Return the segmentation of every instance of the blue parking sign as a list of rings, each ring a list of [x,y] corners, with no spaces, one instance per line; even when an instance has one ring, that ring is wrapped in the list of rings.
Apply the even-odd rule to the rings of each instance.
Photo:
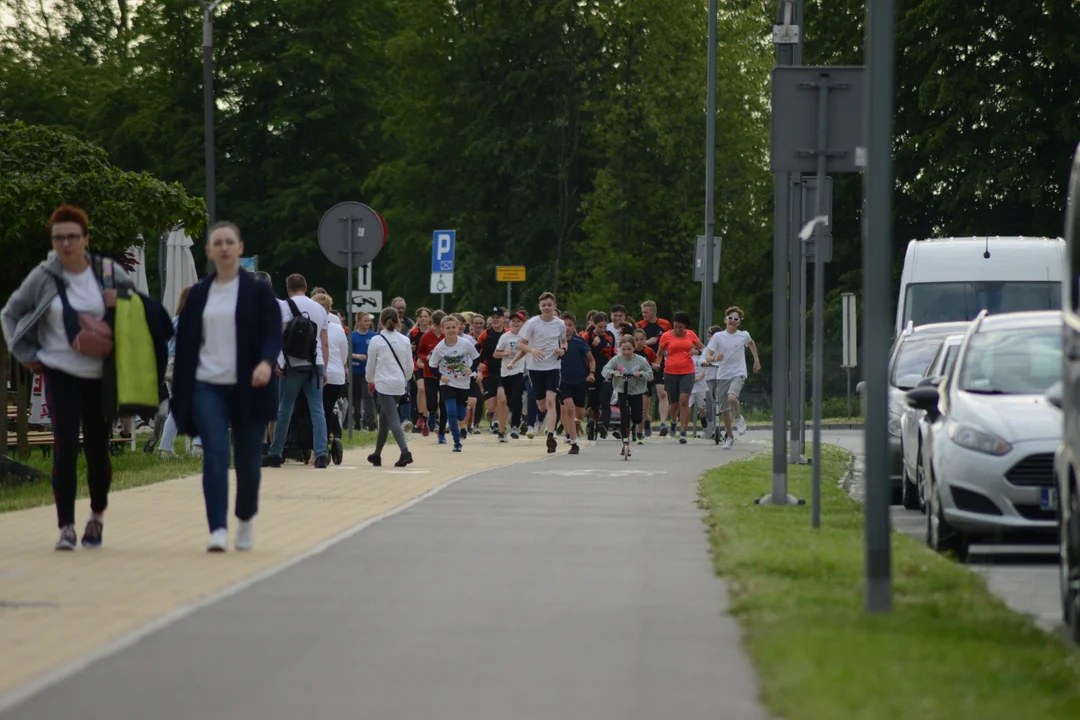
[[[456,238],[456,230],[436,230],[433,234],[432,263],[432,273],[454,273],[454,262]]]

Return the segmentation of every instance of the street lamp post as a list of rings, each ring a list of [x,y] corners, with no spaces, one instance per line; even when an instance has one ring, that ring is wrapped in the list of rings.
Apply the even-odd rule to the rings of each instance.
[[[197,0],[204,10],[203,27],[204,110],[205,138],[205,198],[210,228],[216,220],[215,158],[214,139],[214,97],[212,59],[213,44],[212,37],[212,13],[224,0],[213,0],[209,2]]]
[[[717,18],[718,6],[717,0],[709,0],[709,43],[707,59],[706,173],[706,194],[704,267],[702,275],[702,308],[701,327],[704,335],[712,324],[713,307],[714,224],[715,113],[716,109]]]

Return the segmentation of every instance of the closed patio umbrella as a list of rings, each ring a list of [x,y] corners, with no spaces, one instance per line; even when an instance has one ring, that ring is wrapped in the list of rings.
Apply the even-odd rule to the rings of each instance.
[[[180,229],[170,232],[166,241],[166,259],[165,286],[162,303],[170,315],[175,315],[176,306],[183,288],[198,281],[196,267],[191,250],[193,240]]]

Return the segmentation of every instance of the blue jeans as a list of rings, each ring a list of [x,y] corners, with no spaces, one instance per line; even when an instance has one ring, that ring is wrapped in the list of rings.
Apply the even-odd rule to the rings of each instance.
[[[230,423],[234,386],[196,382],[193,398],[193,413],[203,446],[203,488],[209,531],[227,527],[230,454]],[[241,520],[250,520],[258,511],[258,494],[261,476],[262,447],[266,429],[264,423],[251,423],[232,427],[232,443],[234,451],[237,488],[235,515]]]
[[[269,452],[270,456],[281,458],[297,396],[303,390],[308,404],[311,420],[313,436],[312,448],[316,458],[328,456],[327,446],[328,436],[321,389],[324,372],[322,365],[286,369],[280,383],[280,401],[273,442]]]

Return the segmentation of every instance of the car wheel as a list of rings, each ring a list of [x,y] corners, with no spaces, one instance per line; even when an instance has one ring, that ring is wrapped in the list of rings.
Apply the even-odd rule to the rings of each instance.
[[[940,554],[947,555],[952,554],[958,562],[966,562],[969,554],[970,545],[964,534],[949,525],[943,514],[940,502],[937,498],[937,491],[936,487],[930,487],[930,501],[927,514],[927,543],[929,547]]]
[[[1080,496],[1075,488],[1071,488],[1069,501],[1071,517],[1067,523],[1063,521],[1064,510],[1059,508],[1059,537],[1060,569],[1059,573],[1063,620],[1070,637],[1076,642],[1080,642]]]
[[[919,503],[919,509],[925,514],[927,513],[928,499],[927,485],[926,480],[921,447],[920,448],[917,455],[916,480],[917,495]]]
[[[920,509],[920,503],[917,484],[911,481],[910,475],[907,470],[906,462],[904,462],[902,468],[901,501],[904,508],[908,510],[916,510]]]

